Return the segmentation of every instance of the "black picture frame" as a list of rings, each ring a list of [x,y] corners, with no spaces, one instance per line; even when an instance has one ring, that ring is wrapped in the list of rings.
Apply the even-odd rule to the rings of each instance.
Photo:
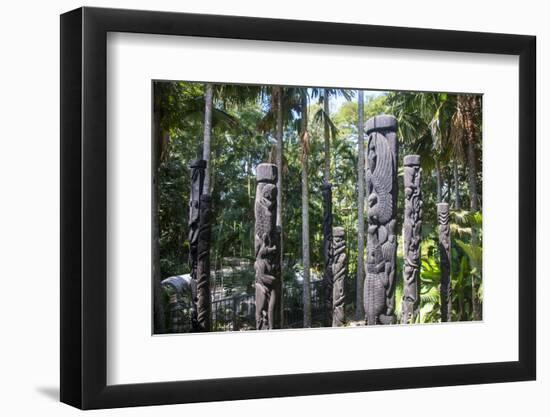
[[[61,15],[61,310],[61,401],[81,409],[89,409],[337,393],[532,380],[536,378],[536,72],[536,38],[531,36],[288,20],[83,7]],[[519,56],[519,277],[519,361],[506,362],[299,374],[120,385],[107,386],[106,300],[107,186],[106,38],[108,32],[121,32],[277,41],[515,55]]]

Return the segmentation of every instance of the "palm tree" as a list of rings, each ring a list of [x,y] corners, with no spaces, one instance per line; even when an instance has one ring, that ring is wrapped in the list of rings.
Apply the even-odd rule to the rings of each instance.
[[[303,274],[303,327],[311,327],[311,306],[310,283],[310,263],[309,240],[309,209],[308,186],[308,162],[309,146],[308,119],[308,96],[307,89],[303,89],[300,93],[301,99],[301,114],[300,131],[301,155],[302,170],[301,174],[302,218],[302,257],[304,273]]]
[[[277,189],[278,187],[277,202],[276,225],[280,228],[281,240],[281,255],[282,253],[282,186],[283,162],[283,89],[279,86],[275,86],[273,89],[273,94],[275,103],[276,117],[276,127],[275,134],[277,143],[276,146],[276,163],[278,170]],[[282,262],[282,255],[281,260]]]
[[[328,187],[328,194],[324,194],[324,198],[328,200],[324,205],[324,215],[323,232],[324,236],[323,245],[323,252],[325,257],[324,262],[325,266],[324,270],[325,312],[325,326],[332,326],[332,299],[333,295],[332,256],[332,192]],[[330,126],[328,121],[330,117],[329,100],[329,90],[324,88],[323,95],[324,129],[324,181],[327,186],[330,184]]]
[[[289,98],[289,89],[278,86],[260,88],[260,95],[262,98],[269,97],[270,105],[268,111],[259,124],[259,128],[264,132],[270,132],[274,131],[276,142],[274,150],[275,157],[270,151],[269,161],[275,163],[278,171],[277,184],[278,191],[277,196],[276,225],[279,234],[280,272],[282,281],[284,270],[283,234],[284,232],[283,225],[283,168],[283,158],[284,152],[283,133],[285,121],[292,119],[291,101]],[[280,325],[283,326],[283,291],[284,285],[281,289],[280,312]]]
[[[207,82],[204,87],[204,131],[202,149],[202,158],[207,161],[203,191],[206,194],[211,194],[213,186],[213,165],[211,149],[212,145],[212,132],[215,126],[219,126],[226,129],[237,128],[239,124],[238,119],[228,113],[225,109],[227,105],[243,105],[252,100],[256,100],[261,93],[260,88],[249,86],[227,85],[228,84],[216,85]],[[190,106],[190,111],[187,112],[187,116],[191,116],[195,112],[200,113],[194,106]],[[223,107],[217,109],[214,105],[214,97]]]
[[[323,124],[324,134],[324,161],[323,178],[325,182],[330,182],[331,151],[330,153],[331,143],[331,138],[334,139],[339,131],[330,116],[330,96],[340,96],[349,101],[354,97],[354,91],[343,89],[332,89],[326,88],[322,89],[316,88],[312,88],[311,93],[312,98],[319,96],[319,104],[322,104],[313,117],[314,122]]]
[[[329,120],[330,116],[329,101],[329,89],[324,89],[323,101],[324,123],[324,157],[325,155],[324,163],[324,179],[327,184],[330,180],[330,127]]]
[[[278,172],[277,181],[277,200],[276,225],[279,235],[280,278],[281,282],[280,300],[279,302],[280,326],[283,327],[283,287],[282,283],[284,271],[283,226],[282,217],[282,203],[283,189],[282,185],[283,169],[283,90],[281,86],[275,86],[273,89],[273,96],[275,101],[276,119],[276,127],[275,134],[277,142],[276,147],[276,163]]]
[[[356,287],[356,301],[355,320],[359,321],[364,318],[363,294],[364,274],[365,276],[364,265],[364,211],[365,188],[364,177],[365,173],[364,142],[364,94],[362,90],[358,90],[358,173],[357,177],[358,185],[358,221],[358,245],[357,264]]]
[[[323,228],[323,243],[324,265],[325,319],[325,326],[332,326],[332,226],[332,193],[329,186],[328,193],[323,195],[328,201],[324,201]],[[330,96],[340,94],[349,100],[353,94],[346,90],[323,88],[321,97],[321,92],[315,89],[313,94],[319,94],[319,99],[323,106],[314,116],[314,120],[318,121],[322,121],[324,132],[324,163],[323,180],[326,185],[330,185],[330,174],[331,158],[330,151],[331,145],[330,140],[335,138],[337,133],[337,129],[330,117],[330,108],[329,104]]]
[[[436,177],[438,181],[438,201],[441,197],[441,178],[440,173],[441,163],[453,162],[456,208],[461,207],[458,185],[458,171],[457,162],[462,162],[467,170],[470,199],[470,213],[476,213],[479,209],[479,199],[477,187],[477,165],[476,146],[479,139],[478,130],[478,121],[480,110],[479,96],[466,94],[460,94],[456,96],[443,93],[419,94],[394,94],[390,99],[399,116],[401,134],[404,139],[415,139],[421,149],[426,150],[431,149],[423,143],[429,137],[425,134],[427,125],[432,150],[421,154],[423,165],[431,159],[436,168]],[[472,308],[473,316],[478,321],[481,317],[481,309],[477,289],[475,273],[471,272],[472,288]],[[475,249],[479,245],[477,231],[472,226],[471,245]],[[448,141],[450,145],[446,154],[442,152],[442,144]],[[476,265],[471,265],[473,271],[477,270]]]
[[[470,210],[473,212],[479,211],[477,185],[477,161],[476,154],[477,128],[475,119],[479,111],[478,100],[476,96],[472,95],[458,95],[456,102],[456,110],[452,120],[452,130],[451,137],[456,148],[462,148],[465,142],[467,148],[468,180],[470,195]]]
[[[476,144],[478,137],[476,119],[479,114],[480,108],[478,96],[463,94],[457,96],[456,105],[456,110],[452,119],[452,126],[451,137],[456,148],[463,148],[465,142],[467,149],[468,183],[470,195],[470,210],[473,214],[479,211],[477,184],[477,167]],[[477,292],[476,277],[472,272],[471,277],[472,299],[472,312],[475,320],[481,320],[481,308]],[[479,246],[477,230],[472,227],[471,244],[475,249]],[[472,265],[473,269],[476,269],[477,265]]]
[[[455,207],[454,205],[455,210],[461,210],[462,208],[459,186],[459,178],[458,165],[457,160],[453,161],[453,179],[454,183],[455,199]]]
[[[448,97],[446,94],[432,93],[391,93],[388,98],[391,108],[391,112],[398,119],[399,135],[408,145],[415,145],[413,151],[421,156],[422,167],[425,172],[433,172],[436,182],[437,202],[442,202],[442,171],[446,156],[443,152],[447,131],[441,129],[447,125],[448,112],[445,105]]]
[[[204,98],[205,102],[204,113],[204,128],[203,151],[203,159],[207,162],[204,181],[203,194],[210,194],[210,154],[211,144],[212,126],[213,92],[214,88],[210,82],[205,85],[205,94]]]

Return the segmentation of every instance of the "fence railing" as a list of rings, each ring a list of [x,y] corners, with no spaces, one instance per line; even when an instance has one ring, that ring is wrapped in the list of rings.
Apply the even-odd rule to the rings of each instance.
[[[255,329],[255,299],[254,295],[243,294],[215,300],[212,301],[212,331],[240,330]]]
[[[251,294],[242,294],[211,300],[211,321],[212,331],[245,330],[255,329],[255,296]],[[303,286],[286,287],[283,297],[283,328],[301,328],[303,324]],[[176,297],[172,294],[166,309],[169,331],[173,333],[191,332],[190,297]],[[311,301],[311,309],[312,327],[322,326],[325,312],[323,301],[323,281],[314,281],[310,283]]]

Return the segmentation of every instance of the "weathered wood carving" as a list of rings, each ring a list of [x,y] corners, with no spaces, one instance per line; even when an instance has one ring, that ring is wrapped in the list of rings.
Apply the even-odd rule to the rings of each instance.
[[[332,225],[333,221],[332,210],[332,185],[327,182],[323,182],[321,188],[323,199],[323,248],[324,270],[323,277],[325,321],[325,326],[330,327],[332,324],[333,290],[332,256]]]
[[[182,333],[191,331],[191,288],[191,277],[188,275],[173,276],[165,279],[160,283],[164,294],[164,299],[166,303],[165,309],[168,317],[168,329],[170,333]]]
[[[198,331],[210,331],[211,304],[210,291],[210,242],[211,228],[210,224],[211,212],[211,199],[210,195],[204,194],[200,196],[200,213],[198,239],[197,269],[196,292],[196,298],[197,320]]]
[[[403,236],[404,246],[403,251],[404,255],[403,276],[403,289],[401,323],[414,323],[419,313],[420,289],[421,234],[422,224],[422,208],[421,177],[420,156],[416,155],[408,155],[404,157],[404,182],[405,194]]]
[[[366,188],[367,196],[367,246],[366,275],[364,289],[364,300],[366,319],[366,324],[370,325],[379,324],[393,324],[396,320],[394,312],[395,308],[395,276],[397,241],[395,233],[396,225],[397,191],[397,159],[398,155],[397,134],[397,121],[393,116],[383,115],[369,119],[366,124],[366,129],[368,137],[367,148]]]
[[[197,160],[190,163],[191,175],[190,206],[189,207],[189,242],[190,246],[189,255],[189,264],[191,271],[192,310],[192,326],[193,330],[198,331],[199,327],[197,319],[197,273],[198,251],[199,233],[200,211],[200,197],[203,191],[205,172],[207,162],[204,160]]]
[[[345,234],[344,228],[340,227],[335,227],[333,230],[332,259],[333,292],[332,325],[334,327],[344,326],[345,322],[345,313],[344,309],[345,299],[345,280],[347,273],[347,260]]]
[[[451,321],[452,304],[451,293],[451,281],[450,277],[451,267],[451,243],[450,236],[449,213],[449,206],[446,202],[437,204],[437,209],[439,228],[439,241],[440,263],[440,292],[441,314],[441,321],[444,322]]]
[[[279,234],[276,228],[277,195],[278,191],[276,184],[278,173],[276,165],[264,163],[257,166],[256,171],[257,182],[255,202],[255,276],[256,328],[260,330],[278,328],[280,319],[281,283],[279,253]]]

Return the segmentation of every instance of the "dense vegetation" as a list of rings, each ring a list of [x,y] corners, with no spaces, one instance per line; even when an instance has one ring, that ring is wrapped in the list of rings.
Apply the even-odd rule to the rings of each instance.
[[[451,206],[453,320],[481,320],[482,290],[482,185],[481,96],[442,93],[362,92],[347,90],[260,86],[212,85],[183,82],[155,82],[154,89],[155,133],[154,140],[156,194],[153,202],[158,205],[159,260],[154,278],[156,282],[169,276],[189,273],[188,250],[189,162],[202,157],[205,139],[209,147],[209,184],[213,205],[211,256],[213,279],[211,287],[227,295],[253,291],[255,167],[262,162],[277,162],[277,150],[282,151],[284,286],[287,292],[298,286],[321,279],[323,266],[322,245],[322,225],[323,211],[320,187],[325,177],[333,184],[333,225],[346,228],[348,266],[346,316],[349,321],[361,318],[362,305],[356,305],[358,254],[358,195],[364,195],[363,180],[358,174],[359,107],[363,107],[363,120],[382,113],[395,115],[399,123],[399,183],[398,230],[401,230],[403,211],[402,157],[408,154],[420,154],[423,168],[422,187],[424,203],[421,280],[421,322],[436,322],[440,320],[439,295],[439,263],[436,202],[448,202]],[[396,307],[399,315],[401,294],[402,236],[398,248]],[[248,265],[223,283],[223,269],[242,264]],[[304,251],[303,233],[308,236],[309,247]],[[211,115],[211,126],[205,122],[205,111]],[[305,326],[314,325],[304,313]],[[364,106],[358,106],[358,100],[364,96]]]

